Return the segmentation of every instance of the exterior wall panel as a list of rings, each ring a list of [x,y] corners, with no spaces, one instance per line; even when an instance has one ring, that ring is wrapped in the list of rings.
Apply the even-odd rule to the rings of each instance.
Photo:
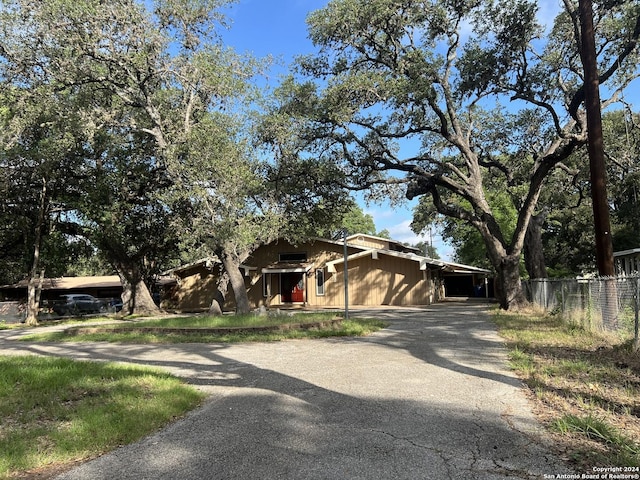
[[[270,269],[276,272],[291,271],[295,268],[305,268],[308,272],[304,275],[305,307],[340,307],[344,305],[344,246],[336,242],[318,241],[297,245],[282,240],[260,247],[244,264],[256,268],[245,279],[251,308],[282,306],[280,273],[267,273]],[[421,270],[417,260],[394,255],[388,255],[381,251],[375,257],[361,248],[348,247],[348,255],[359,254],[358,258],[348,259],[349,293],[349,304],[367,306],[390,305],[427,305],[438,300],[438,289],[434,282],[438,273]],[[180,280],[178,292],[174,297],[181,309],[205,309],[209,307],[216,285],[215,280],[207,269],[191,270]],[[305,254],[306,261],[293,263],[279,262],[281,253],[290,254]],[[316,295],[316,271],[319,267],[324,269],[324,295]],[[335,272],[330,272],[326,264],[335,260]],[[374,242],[367,247],[380,248],[379,242]],[[232,308],[228,301],[225,307]],[[301,255],[290,255],[299,259]],[[265,297],[265,291],[269,292],[269,296]]]
[[[389,241],[381,239],[368,237],[368,236],[361,235],[355,237],[348,240],[350,242],[367,248],[384,249],[389,249]]]

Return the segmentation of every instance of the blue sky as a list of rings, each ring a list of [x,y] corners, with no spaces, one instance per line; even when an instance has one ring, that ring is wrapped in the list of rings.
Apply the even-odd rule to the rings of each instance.
[[[307,37],[306,18],[311,11],[319,9],[327,5],[328,0],[239,0],[226,10],[228,17],[231,21],[231,27],[224,35],[225,40],[239,52],[249,52],[258,57],[264,57],[270,55],[282,58],[286,64],[290,63],[296,55],[312,52],[313,46]]]

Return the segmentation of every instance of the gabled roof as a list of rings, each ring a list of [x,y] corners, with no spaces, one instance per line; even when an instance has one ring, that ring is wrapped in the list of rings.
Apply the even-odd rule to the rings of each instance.
[[[218,265],[222,263],[216,256],[202,258],[188,264],[182,265],[166,271],[162,272],[161,275],[166,277],[181,272],[200,266],[202,266],[208,269],[212,269],[213,265]],[[248,271],[256,270],[256,267],[249,266],[244,264],[240,264],[240,269],[244,270],[246,276]]]
[[[391,250],[381,249],[362,248],[362,251],[348,256],[347,261],[353,260],[371,255],[372,259],[377,259],[379,255],[385,255],[412,261],[419,263],[420,270],[425,270],[429,267],[435,270],[440,270],[446,273],[465,274],[470,274],[475,273],[489,275],[492,273],[490,270],[472,266],[448,262],[419,255],[412,253],[399,252]],[[343,257],[326,263],[330,272],[335,272],[335,265],[345,262]],[[351,247],[360,248],[356,245],[348,245]]]
[[[407,253],[384,249],[363,248],[360,252],[348,256],[347,261],[353,260],[367,256],[371,256],[373,259],[377,259],[379,255],[393,256],[394,257],[412,261],[419,263],[420,270],[426,270],[428,266],[438,269],[443,268],[444,263],[438,260],[427,258],[411,253]],[[328,268],[329,272],[335,273],[335,265],[345,262],[343,257],[335,260],[327,262],[326,265]],[[359,248],[359,246],[349,245],[353,247]]]
[[[357,234],[347,237],[347,245],[353,252],[354,248],[359,251],[348,256],[347,261],[369,256],[375,259],[379,255],[385,255],[412,261],[419,263],[420,271],[429,268],[447,273],[462,274],[470,274],[474,273],[487,275],[491,275],[491,271],[486,269],[434,259],[415,253],[421,251],[417,248],[407,246],[395,240],[363,234]],[[286,265],[280,263],[267,266],[261,269],[263,273],[306,272],[312,267],[308,264],[290,264]],[[214,265],[221,263],[217,257],[206,257],[185,265],[163,272],[163,275],[169,275],[187,270],[201,265],[210,268]],[[374,248],[353,242],[362,238],[385,243],[399,248],[403,251],[384,248]],[[309,239],[309,242],[321,242],[334,245],[343,246],[345,240],[337,240],[314,237]],[[344,258],[340,258],[326,263],[330,271],[335,270],[335,265],[345,262]],[[246,276],[250,270],[257,270],[256,266],[248,266],[243,264],[240,268],[244,270]]]
[[[202,266],[209,269],[212,268],[213,265],[222,263],[216,257],[205,257],[194,261],[168,270],[161,273],[161,275],[166,276],[179,272],[191,269],[198,266]]]
[[[405,244],[396,240],[391,239],[367,234],[355,234],[347,237],[347,243],[351,245],[358,245],[358,241],[363,241],[370,240],[374,242],[378,242],[388,244],[389,248],[384,250],[399,251],[409,253],[421,253],[420,249]]]
[[[414,253],[421,251],[414,247],[409,247],[397,241],[365,234],[356,234],[347,237],[347,246],[353,249],[360,249],[361,251],[347,257],[347,261],[370,255],[374,258],[379,254],[386,255],[413,261],[418,262],[422,271],[429,267],[440,270],[446,273],[463,274],[476,274],[491,275],[492,271],[487,269],[435,259]],[[370,239],[396,245],[407,251],[399,251],[381,248],[372,248],[352,242],[360,238]],[[334,270],[336,265],[344,262],[343,258],[326,263],[330,271]],[[343,245],[345,240],[330,240],[318,238],[314,240],[335,244]]]

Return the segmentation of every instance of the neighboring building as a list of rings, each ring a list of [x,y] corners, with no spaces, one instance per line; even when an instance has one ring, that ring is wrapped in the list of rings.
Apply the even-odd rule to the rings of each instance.
[[[617,275],[636,275],[640,274],[640,247],[635,249],[627,250],[613,253],[616,271]]]
[[[59,301],[61,294],[86,294],[91,295],[105,302],[118,300],[123,292],[119,276],[94,276],[92,277],[74,277],[46,278],[42,279],[40,299],[40,307],[43,313],[50,312],[55,302]],[[10,323],[24,321],[28,282],[24,280],[16,284],[0,286],[0,322],[4,321]]]
[[[44,302],[57,300],[61,294],[68,294],[77,293],[88,294],[98,298],[120,298],[122,291],[122,287],[118,275],[113,276],[64,277],[58,278],[47,278],[43,279],[41,287],[42,291],[40,298]],[[26,301],[28,281],[24,280],[12,285],[8,285],[0,286],[0,300]]]
[[[391,240],[368,235],[354,235],[347,238],[347,269],[349,305],[375,306],[384,305],[428,305],[445,298],[447,281],[453,285],[451,295],[473,296],[478,294],[480,285],[487,291],[486,279],[491,271],[428,258],[419,254],[419,250]],[[340,307],[345,305],[344,242],[324,239],[314,239],[299,245],[280,240],[258,248],[242,267],[251,308],[275,308],[301,306],[309,308]],[[163,295],[162,307],[183,311],[201,311],[209,308],[217,287],[219,263],[216,259],[206,259],[166,272],[176,280],[176,284]],[[230,287],[225,309],[234,309],[234,298]]]

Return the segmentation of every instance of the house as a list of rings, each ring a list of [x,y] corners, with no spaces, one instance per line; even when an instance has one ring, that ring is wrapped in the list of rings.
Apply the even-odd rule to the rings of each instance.
[[[348,305],[374,306],[387,305],[428,305],[445,298],[448,280],[453,286],[454,295],[474,296],[478,285],[483,285],[490,274],[488,270],[436,260],[421,255],[419,250],[389,239],[359,234],[337,241],[317,238],[298,245],[281,239],[258,248],[241,267],[251,307],[281,308],[300,306],[312,308],[341,307],[345,305],[345,289],[348,293]],[[177,281],[170,291],[166,291],[162,307],[183,311],[200,311],[208,309],[215,294],[220,267],[217,259],[209,258],[166,272]],[[225,303],[225,309],[234,309],[234,295],[230,291]],[[345,264],[347,273],[345,283]]]
[[[614,253],[615,270],[618,275],[636,275],[640,274],[640,247],[635,249],[627,250]]]

